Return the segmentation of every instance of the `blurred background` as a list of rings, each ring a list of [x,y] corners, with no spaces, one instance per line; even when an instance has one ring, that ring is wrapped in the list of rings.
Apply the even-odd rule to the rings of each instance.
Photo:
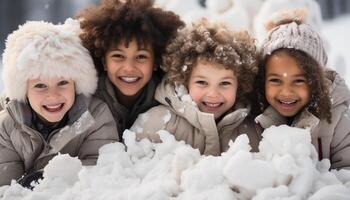
[[[349,77],[346,65],[350,65],[350,53],[348,53],[349,42],[345,42],[350,29],[350,0],[155,0],[156,4],[160,7],[173,11],[181,16],[186,22],[190,22],[200,17],[205,16],[212,20],[221,21],[231,25],[234,29],[245,28],[252,32],[259,41],[265,36],[266,32],[263,25],[267,18],[274,12],[285,9],[292,8],[303,7],[307,8],[309,13],[308,22],[324,37],[329,57],[329,66],[335,69],[345,77]],[[42,20],[57,23],[63,23],[67,17],[73,17],[77,11],[90,5],[98,4],[100,0],[0,0],[0,58],[4,49],[6,37],[20,25],[29,20]],[[346,82],[350,85],[350,77]],[[0,84],[0,93],[2,90],[2,84]]]

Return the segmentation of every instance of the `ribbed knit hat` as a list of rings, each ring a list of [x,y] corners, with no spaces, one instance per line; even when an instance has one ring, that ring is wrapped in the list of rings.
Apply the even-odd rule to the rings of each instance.
[[[39,78],[46,78],[61,77],[71,79],[75,82],[75,86],[76,94],[83,94],[88,96],[94,93],[97,87],[97,73],[95,69],[93,61],[87,49],[84,48],[79,37],[80,26],[78,21],[69,19],[63,25],[55,25],[51,23],[40,21],[30,21],[19,27],[18,29],[8,36],[3,56],[3,77],[5,93],[7,97],[21,101],[26,100],[27,80]]]
[[[269,32],[267,37],[262,43],[260,47],[263,58],[272,53],[276,50],[281,48],[285,48],[294,49],[302,51],[306,53],[318,62],[319,65],[323,67],[327,64],[327,55],[325,51],[323,42],[318,33],[309,25],[304,23],[305,15],[301,15],[302,9],[295,9],[288,13],[284,12],[278,13],[274,17],[278,16],[276,22],[267,22],[271,28],[271,24],[277,24],[277,26],[272,26],[272,28]]]

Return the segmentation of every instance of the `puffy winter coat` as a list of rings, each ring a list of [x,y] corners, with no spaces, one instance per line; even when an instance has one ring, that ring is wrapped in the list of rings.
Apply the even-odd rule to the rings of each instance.
[[[184,95],[177,94],[173,85],[167,84],[163,81],[157,88],[155,98],[162,104],[152,108],[145,113],[139,116],[132,127],[131,130],[137,133],[138,140],[139,139],[147,137],[156,142],[160,142],[159,135],[155,133],[160,130],[165,130],[173,134],[177,140],[182,140],[193,147],[199,149],[201,154],[210,155],[220,155],[220,153],[226,151],[230,140],[235,140],[236,137],[241,134],[248,134],[251,143],[252,143],[257,147],[256,143],[260,140],[260,136],[256,134],[253,120],[246,119],[247,116],[250,110],[250,106],[244,106],[237,103],[233,110],[224,116],[220,122],[216,123],[213,114],[201,112],[193,101],[185,100]]]
[[[120,140],[122,140],[122,135],[125,129],[130,128],[136,119],[139,114],[145,112],[149,109],[154,106],[159,105],[159,103],[154,99],[154,95],[157,85],[160,81],[161,78],[156,74],[154,74],[149,82],[145,87],[133,107],[129,109],[121,104],[119,103],[115,90],[115,86],[110,82],[109,78],[105,75],[101,75],[99,78],[98,88],[96,91],[95,96],[96,96],[106,102],[113,115],[114,119],[117,124]]]
[[[345,168],[350,169],[350,112],[349,108],[350,98],[350,92],[343,79],[334,71],[327,71],[326,74],[328,78],[330,86],[330,94],[332,98],[332,106],[331,110],[332,116],[330,125],[326,120],[321,120],[305,109],[295,117],[292,123],[292,127],[309,128],[311,133],[312,142],[319,154],[319,159],[325,158],[329,158],[331,162],[331,168],[338,168],[336,169]],[[279,126],[277,125],[287,124],[287,119],[279,114],[276,110],[269,106],[261,115],[257,116],[255,120],[259,123],[263,130],[273,125]]]
[[[73,157],[77,157],[82,161],[83,165],[92,165],[96,164],[99,148],[105,144],[118,141],[117,129],[111,113],[106,104],[96,98],[87,98],[79,94],[72,107],[68,112],[68,122],[66,126],[51,133],[46,141],[42,134],[33,128],[31,120],[32,116],[32,112],[30,108],[26,103],[22,103],[15,100],[10,101],[0,113],[0,186],[10,184],[11,179],[17,179],[25,174],[42,169],[47,165],[48,161],[54,157],[57,153],[68,154]]]

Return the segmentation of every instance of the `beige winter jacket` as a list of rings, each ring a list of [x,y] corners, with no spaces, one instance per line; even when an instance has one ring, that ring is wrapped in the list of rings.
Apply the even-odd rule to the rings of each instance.
[[[213,115],[199,111],[198,107],[192,101],[180,100],[186,96],[178,95],[174,88],[171,84],[167,84],[163,81],[157,88],[155,96],[156,100],[162,104],[151,109],[138,117],[131,129],[132,131],[136,132],[139,139],[147,137],[156,142],[160,142],[159,135],[155,133],[160,130],[165,130],[173,134],[177,140],[183,140],[194,148],[199,149],[201,154],[217,156],[228,149],[228,144],[230,140],[235,140],[236,137],[241,134],[248,134],[251,143],[257,146],[257,143],[261,138],[256,134],[253,120],[247,120],[246,118],[250,109],[249,107],[240,106],[237,104],[232,112],[225,115],[222,120],[216,123]]]
[[[115,87],[110,81],[106,75],[102,75],[99,77],[98,88],[96,91],[95,96],[106,102],[113,115],[114,119],[117,124],[119,136],[122,141],[122,135],[125,129],[130,128],[136,119],[139,114],[145,112],[149,109],[154,106],[159,105],[159,103],[154,99],[154,95],[157,85],[160,81],[160,75],[154,73],[150,81],[145,87],[142,92],[140,96],[132,108],[129,109],[121,104],[118,101],[114,87]]]
[[[92,165],[96,164],[99,148],[105,144],[118,141],[117,129],[111,113],[105,103],[95,98],[87,98],[80,95],[76,97],[74,105],[68,112],[69,120],[67,125],[61,129],[53,131],[47,141],[43,138],[42,134],[32,128],[31,123],[32,114],[28,104],[15,101],[10,101],[6,106],[4,110],[0,112],[0,186],[10,184],[11,179],[18,179],[24,174],[43,169],[50,159],[59,152],[63,154],[68,154],[73,157],[77,157],[82,161],[83,165]]]
[[[343,79],[334,71],[326,71],[330,86],[330,94],[332,98],[332,107],[331,112],[332,114],[331,125],[325,120],[320,120],[306,109],[305,109],[297,116],[295,118],[292,124],[293,127],[306,128],[310,128],[312,142],[319,154],[319,158],[329,158],[331,162],[331,168],[338,168],[336,169],[345,168],[350,169],[350,112],[349,108],[350,98],[350,92]],[[287,120],[274,109],[270,106],[260,115],[256,117],[256,120],[264,130],[265,129],[273,125],[279,126],[277,125],[287,124]]]

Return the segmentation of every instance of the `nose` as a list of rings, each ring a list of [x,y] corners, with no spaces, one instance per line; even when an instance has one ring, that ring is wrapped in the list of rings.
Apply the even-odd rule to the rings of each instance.
[[[50,88],[47,93],[47,98],[53,98],[54,99],[58,97],[59,96],[59,92],[58,89],[54,88]]]
[[[284,97],[288,97],[292,95],[294,93],[292,88],[288,86],[284,86],[281,88],[280,95],[280,96]]]
[[[128,71],[133,71],[135,68],[135,63],[132,59],[128,59],[126,60],[125,60],[123,68],[123,70]]]
[[[220,94],[216,88],[214,87],[212,88],[208,88],[207,97],[210,99],[215,99],[219,97],[220,95]]]

